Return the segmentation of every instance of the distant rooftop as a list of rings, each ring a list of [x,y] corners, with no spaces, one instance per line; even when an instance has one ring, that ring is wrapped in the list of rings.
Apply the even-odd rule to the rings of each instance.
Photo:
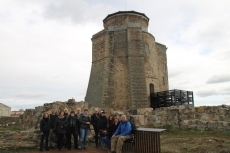
[[[0,105],[2,105],[6,107],[10,108],[12,108],[2,103],[0,103]]]

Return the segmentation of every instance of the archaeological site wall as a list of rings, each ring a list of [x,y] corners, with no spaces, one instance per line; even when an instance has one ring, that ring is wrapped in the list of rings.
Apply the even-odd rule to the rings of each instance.
[[[151,108],[140,108],[135,111],[125,111],[115,110],[112,108],[105,108],[107,115],[111,114],[118,115],[125,113],[133,118],[137,127],[165,128],[167,129],[168,127],[182,129],[206,130],[223,131],[230,131],[230,106],[225,105],[217,106],[204,106],[196,107],[186,106],[175,106],[162,108],[158,108],[154,110]],[[40,136],[39,128],[40,120],[44,112],[50,113],[50,109],[54,108],[57,110],[62,110],[68,107],[69,111],[74,110],[78,107],[83,109],[88,108],[89,110],[89,115],[93,114],[94,107],[85,102],[76,102],[71,100],[67,102],[59,102],[47,103],[42,106],[35,107],[35,109],[26,109],[23,115],[22,114],[14,126],[23,128],[23,131],[14,131],[6,130],[0,131],[0,149],[16,148],[23,147],[29,147],[34,148],[39,146]],[[90,133],[88,139],[92,142],[94,136],[93,127],[91,127]],[[1,123],[1,117],[0,120]]]

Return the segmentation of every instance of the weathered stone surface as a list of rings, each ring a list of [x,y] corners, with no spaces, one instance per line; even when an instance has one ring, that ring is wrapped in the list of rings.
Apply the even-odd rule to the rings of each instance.
[[[142,115],[152,115],[153,109],[154,108],[139,108],[141,109],[137,109],[137,114]]]
[[[104,24],[104,29],[96,34],[92,38],[92,67],[87,91],[85,101],[95,106],[107,108],[112,108],[115,110],[135,110],[141,108],[146,108],[150,107],[150,84],[152,84],[155,92],[159,91],[168,90],[168,79],[166,46],[155,42],[155,38],[151,34],[147,32],[149,18],[143,14],[132,11],[122,12],[118,12],[110,15],[103,20]]]

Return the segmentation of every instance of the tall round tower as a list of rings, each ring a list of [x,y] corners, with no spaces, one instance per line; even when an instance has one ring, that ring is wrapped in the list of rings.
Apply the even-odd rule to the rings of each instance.
[[[149,98],[150,92],[168,90],[168,76],[167,69],[166,46],[155,42],[155,38],[148,32],[148,25],[149,19],[145,14],[133,11],[121,11],[109,15],[103,20],[104,24],[104,29],[96,34],[92,38],[92,67],[87,91],[85,101],[90,103],[94,106],[108,108],[112,107],[115,109],[126,109],[133,110],[139,108],[145,108],[150,107],[150,100]]]

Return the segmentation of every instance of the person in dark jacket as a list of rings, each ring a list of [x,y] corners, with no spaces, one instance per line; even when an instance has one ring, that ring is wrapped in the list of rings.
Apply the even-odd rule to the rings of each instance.
[[[80,123],[80,139],[78,144],[78,148],[81,149],[83,145],[84,150],[86,147],[87,138],[90,127],[90,119],[88,115],[88,111],[86,108],[84,111],[84,114],[82,114],[79,121]]]
[[[64,116],[67,120],[69,117],[69,113],[67,108],[66,108],[62,111],[64,111]]]
[[[112,133],[112,135],[113,135],[119,126],[120,122],[119,118],[117,117],[115,117],[114,122]]]
[[[50,131],[49,142],[49,146],[50,148],[54,148],[55,145],[53,141],[52,143],[52,139],[51,141],[52,137],[54,137],[54,133],[53,132],[54,128],[54,124],[56,119],[58,115],[55,114],[55,109],[51,109],[51,114],[49,115],[50,123],[51,130]]]
[[[99,128],[99,121],[100,117],[99,110],[100,109],[96,108],[94,109],[94,113],[91,117],[91,123],[93,126],[95,134],[94,139],[95,137],[95,143],[97,149],[98,147],[98,142]]]
[[[69,112],[67,108],[66,108],[62,111],[64,111],[64,116],[66,120],[69,118]],[[67,148],[67,141],[64,141],[64,147]],[[65,133],[64,137],[67,139],[68,135],[67,137],[67,133]]]
[[[114,121],[114,115],[110,115],[108,119],[108,126],[107,130],[109,139],[111,138],[114,132],[113,133]]]
[[[107,131],[107,121],[108,123],[107,119],[106,114],[104,110],[102,110],[100,116],[99,125],[100,137],[100,141],[102,148],[103,149],[107,151],[108,148],[109,150],[109,143],[110,143]]]
[[[59,115],[56,120],[54,125],[54,129],[56,133],[58,141],[57,139],[57,146],[59,151],[61,151],[64,139],[64,135],[66,132],[66,128],[68,124],[67,121],[64,116],[64,111],[61,111],[59,114]]]
[[[82,114],[81,109],[82,108],[78,107],[77,106],[75,116],[78,120],[79,121]],[[78,141],[80,138],[80,121],[79,123],[78,127],[79,125],[78,131],[76,136]],[[79,138],[78,139],[78,137],[79,137]]]
[[[75,113],[76,112],[72,111],[71,112],[68,119],[67,134],[67,142],[68,150],[72,149],[71,148],[71,137],[73,134],[74,142],[74,146],[76,150],[78,146],[77,136],[79,125],[79,120],[75,117]]]
[[[50,124],[48,116],[48,113],[44,113],[43,116],[43,117],[40,122],[41,139],[40,144],[40,151],[43,151],[43,144],[44,138],[46,138],[46,142],[45,146],[47,151],[49,150],[48,144],[48,140],[50,131]]]

